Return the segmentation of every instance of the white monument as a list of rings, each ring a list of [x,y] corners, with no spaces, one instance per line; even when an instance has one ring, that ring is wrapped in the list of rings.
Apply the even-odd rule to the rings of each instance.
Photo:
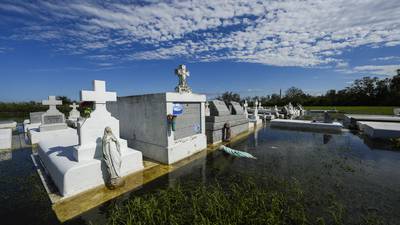
[[[107,111],[105,106],[107,101],[116,101],[116,92],[106,92],[104,81],[98,81],[93,81],[94,91],[81,91],[81,101],[93,101],[95,104],[95,109],[87,119],[78,121],[78,133],[43,139],[39,143],[39,147],[38,154],[46,169],[62,196],[70,196],[100,185],[106,184],[108,174],[106,164],[103,159],[103,139],[106,127],[112,131],[114,141],[119,143],[120,167],[119,171],[121,176],[125,176],[129,174],[143,169],[142,153],[127,147],[127,141],[119,138],[119,121],[115,118]]]
[[[250,122],[255,123],[253,124],[258,125],[262,124],[262,120],[260,118],[258,114],[258,109],[260,104],[259,103],[257,99],[256,99],[254,104],[254,108],[253,115],[249,116],[252,118],[250,118]]]
[[[206,148],[207,142],[205,131],[205,108],[206,96],[192,93],[188,88],[186,82],[186,77],[189,73],[182,64],[175,72],[181,77],[176,92],[171,92],[141,95],[134,96],[118,97],[117,102],[111,102],[106,105],[111,113],[121,121],[120,126],[121,137],[127,140],[130,147],[140,150],[145,157],[167,164],[171,164],[190,156]]]
[[[41,124],[38,129],[42,132],[43,131],[66,129],[67,127],[64,114],[57,110],[56,106],[58,105],[62,105],[62,101],[60,100],[56,100],[56,96],[49,96],[49,100],[43,100],[42,103],[44,105],[48,105],[49,109],[43,114],[42,115]]]
[[[77,127],[77,123],[80,118],[80,112],[76,109],[80,106],[78,105],[74,102],[72,105],[69,106],[73,109],[69,112],[68,120],[67,118],[67,124],[75,128]]]
[[[40,125],[36,128],[31,128],[27,129],[28,134],[31,144],[37,144],[43,139],[58,137],[60,137],[63,135],[76,134],[76,130],[68,127],[65,121],[65,117],[63,113],[59,112],[56,107],[57,105],[61,105],[63,101],[56,100],[55,96],[49,96],[49,100],[43,100],[42,103],[44,105],[48,105],[50,109],[43,113],[39,112],[37,116],[41,117]]]

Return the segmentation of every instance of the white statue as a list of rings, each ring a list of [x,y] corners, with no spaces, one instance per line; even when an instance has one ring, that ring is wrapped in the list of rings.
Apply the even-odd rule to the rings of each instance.
[[[121,177],[120,171],[121,165],[121,159],[120,144],[118,140],[114,135],[110,127],[106,127],[104,131],[104,135],[102,139],[102,143],[103,159],[105,163],[108,173],[110,180],[108,181],[108,185],[110,188],[114,188],[122,185],[123,183]]]
[[[186,78],[190,76],[190,74],[185,65],[181,64],[183,65],[179,65],[177,69],[175,69],[175,73],[178,77],[179,79],[179,83],[175,90],[180,93],[184,92],[188,92],[191,93],[191,89],[190,88],[187,84]]]

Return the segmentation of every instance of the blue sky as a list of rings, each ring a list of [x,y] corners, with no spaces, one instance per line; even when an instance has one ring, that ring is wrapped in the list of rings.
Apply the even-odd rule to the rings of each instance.
[[[77,100],[81,89],[90,89],[92,79],[106,80],[108,89],[117,91],[120,96],[155,92],[172,91],[178,81],[172,70],[180,64],[186,64],[191,74],[188,82],[194,91],[212,97],[227,90],[237,92],[243,96],[264,95],[278,92],[294,85],[311,94],[325,93],[329,89],[340,89],[351,84],[352,80],[365,76],[377,76],[383,78],[394,75],[396,69],[400,67],[400,0],[320,0],[244,1],[240,0],[186,1],[84,1],[15,1],[1,0],[0,5],[0,101],[18,101],[41,100],[50,95],[64,95]]]

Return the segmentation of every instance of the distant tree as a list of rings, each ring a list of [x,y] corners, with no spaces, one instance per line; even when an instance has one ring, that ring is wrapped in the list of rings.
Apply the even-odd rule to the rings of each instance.
[[[57,96],[56,98],[57,100],[61,100],[63,104],[64,105],[68,105],[72,104],[72,103],[71,99],[66,96]]]
[[[239,102],[241,101],[240,95],[236,93],[230,92],[226,92],[224,93],[220,96],[217,97],[217,99],[226,102],[224,103],[228,103],[232,101]]]

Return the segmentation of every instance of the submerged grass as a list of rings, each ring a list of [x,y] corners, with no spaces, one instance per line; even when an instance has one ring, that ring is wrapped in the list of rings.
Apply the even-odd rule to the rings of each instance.
[[[120,204],[114,205],[110,209],[108,217],[108,224],[152,224],[156,225],[171,224],[267,224],[344,224],[345,207],[336,200],[335,196],[331,192],[328,198],[321,196],[314,196],[312,200],[307,198],[304,190],[296,179],[286,180],[280,180],[273,177],[263,178],[264,182],[258,182],[253,178],[246,178],[236,177],[227,181],[217,181],[207,184],[195,185],[181,184],[150,194],[134,197]],[[368,224],[379,219],[366,216],[362,223]]]

